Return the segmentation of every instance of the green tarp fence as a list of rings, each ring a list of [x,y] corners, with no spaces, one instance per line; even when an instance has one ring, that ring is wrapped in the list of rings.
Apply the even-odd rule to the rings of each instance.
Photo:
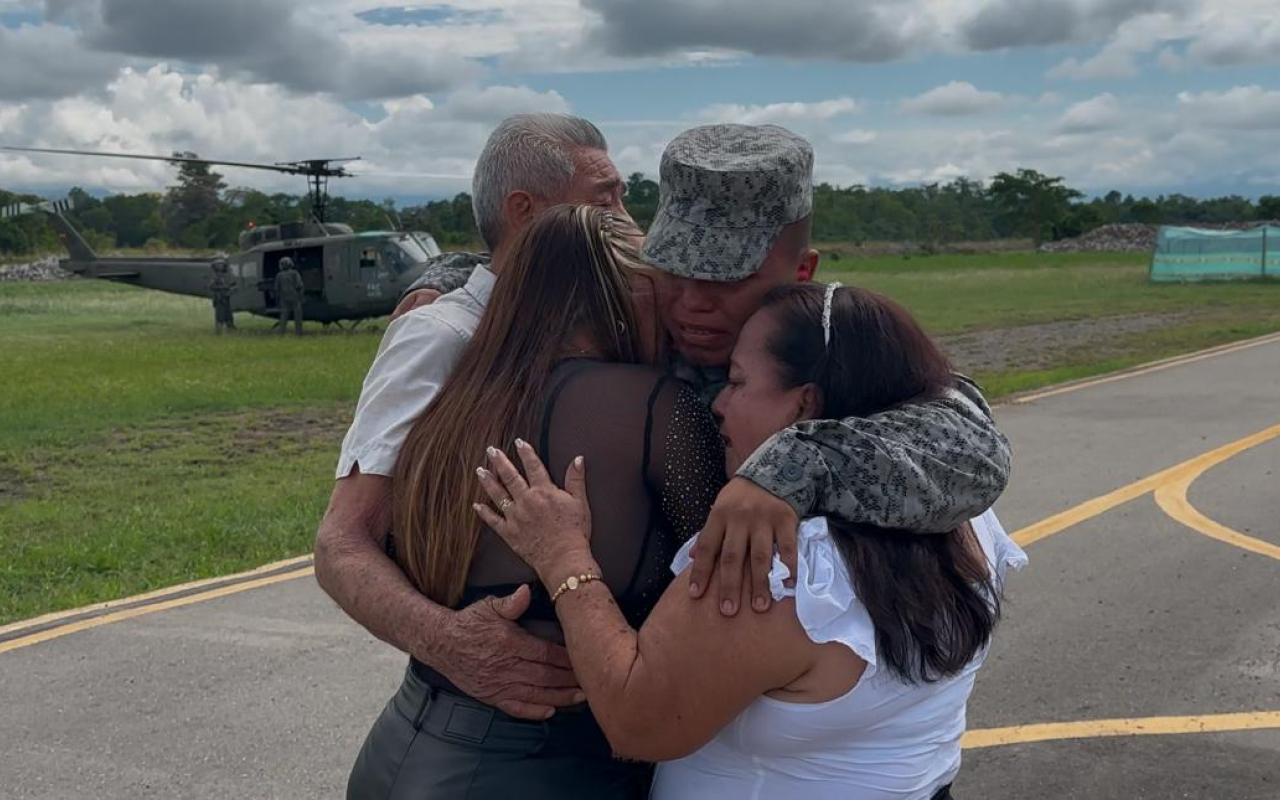
[[[1163,226],[1158,231],[1150,272],[1151,281],[1161,282],[1253,279],[1267,277],[1280,279],[1280,227],[1264,226],[1243,230],[1222,231],[1169,226]]]

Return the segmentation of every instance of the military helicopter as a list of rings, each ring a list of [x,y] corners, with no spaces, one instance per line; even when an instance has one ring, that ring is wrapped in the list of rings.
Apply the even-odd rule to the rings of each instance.
[[[231,298],[232,309],[272,318],[279,314],[273,283],[282,258],[289,257],[302,275],[305,291],[303,314],[305,320],[355,327],[362,320],[387,315],[394,309],[404,289],[423,273],[426,261],[442,251],[427,232],[377,231],[355,233],[349,225],[325,221],[328,179],[352,176],[342,164],[358,158],[320,159],[269,164],[181,157],[5,146],[0,149],[11,151],[150,160],[181,164],[221,165],[305,176],[308,180],[312,220],[250,227],[239,234],[240,252],[226,257],[237,287]],[[64,215],[71,207],[67,200],[0,207],[0,217],[35,212],[45,212],[70,255],[60,261],[61,268],[79,275],[179,294],[209,298],[212,258],[120,258],[99,256]]]

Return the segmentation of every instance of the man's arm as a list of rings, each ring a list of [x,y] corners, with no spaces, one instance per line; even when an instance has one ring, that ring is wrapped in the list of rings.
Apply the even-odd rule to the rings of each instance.
[[[696,549],[691,579],[696,595],[704,592],[717,561],[722,567],[720,601],[724,613],[736,614],[743,563],[749,560],[754,608],[764,611],[770,605],[767,576],[775,542],[784,561],[794,568],[795,528],[802,516],[828,514],[881,527],[929,533],[948,531],[990,508],[1008,483],[1011,456],[1008,441],[996,428],[991,412],[976,386],[961,377],[954,388],[938,399],[905,405],[870,417],[802,422],[771,437],[743,465],[718,498]]]
[[[551,716],[556,706],[571,705],[583,701],[564,649],[525,633],[515,622],[528,606],[530,596],[527,588],[503,598],[487,598],[457,612],[433,603],[415,589],[384,549],[390,526],[391,478],[357,472],[337,482],[315,542],[315,573],[320,586],[357,622],[378,638],[406,652],[448,677],[459,689],[514,716],[538,720]]]

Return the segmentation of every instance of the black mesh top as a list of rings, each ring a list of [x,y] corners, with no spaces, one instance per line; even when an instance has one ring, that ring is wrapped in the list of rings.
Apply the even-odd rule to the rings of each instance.
[[[630,624],[639,628],[671,580],[670,564],[679,547],[700,529],[725,479],[723,447],[714,418],[688,385],[652,367],[610,363],[581,358],[562,361],[551,374],[540,427],[520,435],[535,446],[558,486],[573,458],[585,456],[587,486],[592,515],[592,550],[605,580]],[[532,634],[561,643],[563,639],[553,607],[535,572],[507,547],[497,534],[487,528],[482,531],[460,608],[489,595],[506,595],[525,582],[534,590],[532,605],[520,622]],[[450,688],[444,678],[415,660],[414,669],[437,687]]]

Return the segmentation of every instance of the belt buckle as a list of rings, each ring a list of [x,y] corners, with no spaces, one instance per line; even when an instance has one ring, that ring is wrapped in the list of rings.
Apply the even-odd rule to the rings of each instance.
[[[455,702],[450,709],[443,733],[444,737],[478,745],[483,744],[486,739],[494,717],[494,709]]]

